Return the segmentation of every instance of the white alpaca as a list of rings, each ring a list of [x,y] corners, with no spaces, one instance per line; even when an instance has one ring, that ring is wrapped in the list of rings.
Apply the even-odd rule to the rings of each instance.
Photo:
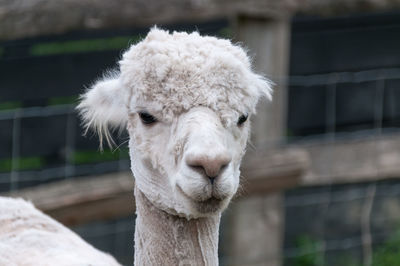
[[[115,266],[120,265],[110,256],[97,250],[88,244],[77,235],[61,224],[34,208],[32,204],[21,199],[15,199],[0,197],[0,266],[26,266],[30,265],[51,266],[85,266],[89,265],[98,266]]]
[[[137,213],[135,233],[135,265],[218,265],[218,234],[220,215],[236,192],[239,185],[239,166],[244,153],[249,134],[248,117],[255,112],[256,103],[261,96],[270,97],[270,84],[266,79],[252,72],[249,60],[242,48],[231,44],[229,40],[223,40],[212,37],[203,37],[196,33],[190,34],[176,32],[172,34],[154,27],[145,39],[125,52],[121,61],[119,72],[96,83],[83,97],[78,107],[87,126],[95,129],[110,142],[108,127],[127,127],[130,138],[129,144],[132,170],[135,177],[135,193]]]
[[[233,45],[228,41],[210,37],[202,37],[197,33],[170,33],[154,28],[141,43],[132,46],[124,55],[120,63],[120,73],[98,82],[85,94],[79,107],[88,127],[93,127],[108,139],[107,126],[127,127],[130,138],[129,144],[132,170],[135,177],[135,192],[137,211],[135,238],[135,265],[218,265],[218,230],[221,213],[237,190],[239,183],[239,168],[249,134],[248,116],[255,112],[255,106],[260,96],[270,97],[270,85],[268,81],[252,72],[249,60],[242,48]]]

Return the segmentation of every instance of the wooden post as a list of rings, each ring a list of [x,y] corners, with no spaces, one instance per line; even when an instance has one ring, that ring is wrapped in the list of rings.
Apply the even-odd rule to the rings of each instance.
[[[273,146],[282,140],[286,130],[286,100],[287,96],[286,89],[286,81],[288,64],[290,29],[290,21],[286,19],[275,20],[243,17],[239,17],[237,21],[235,37],[247,47],[251,56],[254,58],[253,64],[257,72],[265,75],[275,83],[273,93],[273,102],[268,102],[264,101],[259,104],[257,110],[258,114],[252,118],[252,142],[257,147]]]
[[[275,83],[272,103],[262,102],[258,108],[258,115],[252,119],[252,140],[257,152],[257,148],[274,147],[282,141],[286,130],[286,88],[285,79],[287,75],[288,53],[290,30],[290,21],[286,19],[276,19],[256,18],[241,16],[236,20],[235,37],[247,47],[254,58],[254,64],[256,71],[264,74]],[[230,245],[224,249],[228,257],[228,265],[261,265],[276,266],[281,265],[282,259],[281,254],[284,223],[283,195],[280,191],[265,195],[261,195],[244,198],[234,203],[226,218],[230,232]],[[247,178],[246,183],[252,183],[251,178]]]

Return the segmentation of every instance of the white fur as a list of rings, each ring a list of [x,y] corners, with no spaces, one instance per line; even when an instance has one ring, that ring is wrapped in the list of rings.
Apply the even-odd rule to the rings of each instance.
[[[118,77],[110,76],[112,77],[107,77],[95,83],[81,98],[81,102],[77,107],[82,114],[86,129],[93,127],[98,134],[100,139],[100,145],[102,145],[102,138],[105,137],[108,144],[110,145],[113,143],[108,129],[109,127],[113,128],[124,127],[128,119],[128,115],[126,111],[126,104],[124,101],[124,92],[119,80]]]
[[[81,239],[79,236],[51,218],[34,208],[32,204],[21,199],[15,199],[0,197],[0,265],[9,266],[26,266],[30,265],[53,266],[84,266],[88,265],[99,266],[113,266],[120,265],[110,256],[94,248]]]
[[[154,27],[144,40],[130,47],[124,54],[120,64],[120,75],[112,79],[110,85],[105,81],[101,81],[85,94],[79,107],[85,122],[107,137],[106,125],[124,126],[127,121],[130,138],[129,145],[133,171],[138,188],[158,207],[172,214],[177,214],[190,219],[209,215],[196,210],[197,203],[213,193],[207,180],[184,163],[187,154],[194,153],[199,156],[218,157],[225,153],[233,159],[218,179],[213,192],[225,199],[219,211],[223,209],[237,190],[239,179],[239,165],[245,150],[249,128],[248,121],[241,127],[236,126],[238,119],[242,114],[249,115],[255,112],[255,105],[261,96],[271,97],[270,81],[252,72],[249,58],[241,47],[232,45],[230,41],[200,35],[196,32],[190,34],[182,32],[169,33]],[[151,126],[143,125],[137,114],[141,111],[145,111],[156,117],[158,122]],[[112,91],[117,93],[103,93]]]

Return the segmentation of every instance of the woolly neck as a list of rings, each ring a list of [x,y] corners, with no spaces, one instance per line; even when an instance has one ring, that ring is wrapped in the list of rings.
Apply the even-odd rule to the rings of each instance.
[[[139,266],[146,265],[201,265],[214,266],[218,265],[218,237],[220,218],[219,214],[209,217],[188,220],[168,213],[154,206],[146,197],[135,185],[136,213],[137,213],[135,233],[135,265]]]

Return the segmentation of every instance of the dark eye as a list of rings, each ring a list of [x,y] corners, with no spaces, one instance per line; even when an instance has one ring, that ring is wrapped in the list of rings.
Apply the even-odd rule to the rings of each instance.
[[[144,124],[149,125],[154,123],[157,122],[157,119],[153,116],[150,114],[146,112],[138,112],[139,116]]]
[[[248,116],[247,114],[245,115],[241,115],[238,120],[237,125],[240,126],[247,120]]]

